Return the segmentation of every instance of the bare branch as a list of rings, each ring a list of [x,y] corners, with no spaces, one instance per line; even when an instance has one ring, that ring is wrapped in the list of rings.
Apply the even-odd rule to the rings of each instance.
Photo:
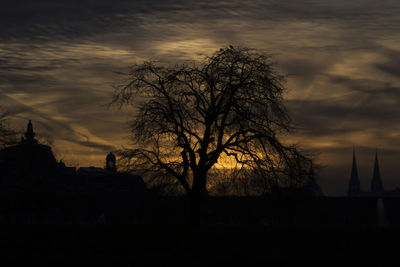
[[[311,158],[300,152],[295,146],[285,145],[279,139],[280,134],[289,132],[293,130],[291,119],[283,103],[283,98],[285,77],[276,72],[269,56],[250,49],[237,47],[228,47],[218,51],[198,65],[183,64],[171,67],[152,62],[147,62],[132,67],[126,83],[116,87],[113,103],[120,105],[132,105],[137,109],[131,127],[133,144],[136,148],[120,152],[134,168],[172,177],[177,180],[188,194],[207,194],[208,173],[222,157],[232,158],[240,170],[259,174],[265,177],[264,187],[272,188],[288,181],[292,184],[301,184],[308,174]]]

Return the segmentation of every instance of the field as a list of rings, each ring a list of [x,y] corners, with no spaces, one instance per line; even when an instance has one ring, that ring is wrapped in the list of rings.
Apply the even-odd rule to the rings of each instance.
[[[283,228],[197,227],[181,226],[168,227],[157,225],[136,226],[130,225],[89,225],[51,226],[26,225],[24,226],[2,226],[0,239],[2,259],[15,264],[20,261],[43,265],[86,265],[127,266],[183,266],[231,266],[235,265],[246,266],[381,266],[398,261],[398,242],[400,235],[400,229],[360,228]]]

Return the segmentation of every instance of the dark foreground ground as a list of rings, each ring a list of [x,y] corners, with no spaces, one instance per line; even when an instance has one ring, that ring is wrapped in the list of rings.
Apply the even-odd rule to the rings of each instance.
[[[29,265],[52,266],[100,265],[107,266],[298,266],[400,266],[400,229],[390,229],[366,228],[362,229],[348,228],[326,228],[322,229],[308,228],[233,228],[173,226],[94,225],[47,226],[29,225],[12,226],[2,225],[0,233],[0,247],[1,261],[7,263],[0,266],[15,266],[23,261]]]

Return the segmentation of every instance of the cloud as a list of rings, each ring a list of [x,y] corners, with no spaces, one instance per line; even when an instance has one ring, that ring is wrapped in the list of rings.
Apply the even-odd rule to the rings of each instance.
[[[385,61],[374,64],[375,67],[379,70],[385,73],[387,73],[396,77],[397,78],[399,78],[400,74],[400,51],[388,48],[383,50],[383,56],[385,56]]]
[[[399,121],[400,93],[399,71],[400,54],[398,26],[400,22],[400,2],[394,0],[366,1],[291,0],[285,1],[262,0],[240,1],[197,1],[167,0],[134,1],[122,0],[110,1],[73,0],[69,1],[53,0],[31,1],[10,1],[0,9],[0,100],[10,110],[19,127],[24,127],[27,118],[32,118],[43,135],[54,138],[54,145],[63,157],[85,154],[81,164],[87,161],[95,165],[103,164],[103,154],[128,142],[126,137],[129,133],[126,123],[131,115],[129,110],[121,111],[104,107],[111,99],[112,85],[120,83],[121,77],[114,72],[125,71],[134,63],[149,59],[171,62],[186,60],[198,60],[223,46],[231,44],[253,47],[274,55],[279,71],[288,75],[287,104],[300,131],[293,138],[302,141],[306,148],[319,149],[323,160],[340,173],[344,165],[342,160],[350,152],[345,148],[355,144],[363,147],[382,146],[384,154],[391,150],[400,151]]]

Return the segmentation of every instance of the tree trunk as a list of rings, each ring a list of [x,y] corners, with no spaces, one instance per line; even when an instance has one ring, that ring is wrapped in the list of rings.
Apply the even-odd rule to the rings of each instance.
[[[208,197],[208,193],[206,187],[206,174],[201,173],[194,176],[193,184],[192,189],[189,195],[190,206],[189,207],[190,224],[196,225],[200,225],[201,224],[203,219],[205,219],[203,215],[204,215],[202,211],[204,208],[205,202]]]
[[[200,209],[201,203],[201,199],[198,195],[193,192],[191,192],[191,193],[189,196],[189,224],[197,226],[201,224],[201,207]]]

